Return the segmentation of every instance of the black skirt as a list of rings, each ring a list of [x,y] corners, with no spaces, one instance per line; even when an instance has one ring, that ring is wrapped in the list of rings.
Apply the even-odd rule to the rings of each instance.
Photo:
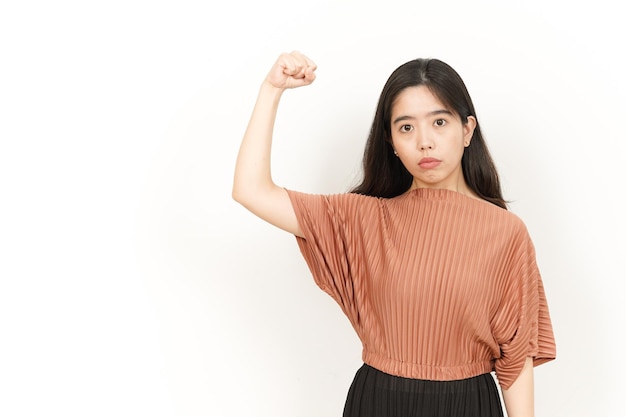
[[[364,363],[358,371],[348,393],[343,416],[348,417],[503,417],[503,411],[498,390],[493,376],[489,373],[466,379],[450,381],[433,381],[403,378],[384,373]]]

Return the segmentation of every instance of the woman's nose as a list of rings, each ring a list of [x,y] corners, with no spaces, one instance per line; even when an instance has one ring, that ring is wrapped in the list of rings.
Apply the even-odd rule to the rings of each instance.
[[[421,129],[423,130],[418,131],[417,138],[417,146],[419,150],[426,150],[433,149],[434,145],[434,143],[429,132],[425,129]]]

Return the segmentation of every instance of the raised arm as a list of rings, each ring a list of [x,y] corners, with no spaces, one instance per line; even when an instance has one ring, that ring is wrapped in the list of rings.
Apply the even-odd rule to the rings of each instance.
[[[276,185],[271,177],[271,148],[274,125],[281,96],[286,89],[309,85],[314,81],[316,66],[309,58],[297,52],[280,55],[260,87],[257,99],[240,147],[236,164],[232,194],[234,199],[260,218],[286,231],[298,236],[303,236],[292,205],[285,189]]]

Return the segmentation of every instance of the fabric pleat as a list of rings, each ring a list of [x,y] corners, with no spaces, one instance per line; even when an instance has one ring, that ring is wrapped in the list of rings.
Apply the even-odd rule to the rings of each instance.
[[[497,387],[492,374],[483,374],[462,380],[450,381],[436,381],[412,379],[389,375],[365,364],[358,371],[349,390],[343,414],[344,417],[503,417],[503,411]]]

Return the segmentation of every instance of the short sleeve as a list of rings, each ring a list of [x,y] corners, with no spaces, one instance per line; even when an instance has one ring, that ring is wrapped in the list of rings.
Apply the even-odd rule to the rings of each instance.
[[[513,242],[506,261],[503,285],[503,296],[492,326],[495,338],[500,348],[500,357],[496,358],[495,365],[496,374],[501,385],[504,389],[508,389],[518,377],[522,370],[527,356],[532,357],[535,366],[550,361],[556,357],[556,346],[547,301],[541,276],[536,262],[534,247],[526,229],[523,224]]]
[[[303,234],[304,238],[297,237],[297,243],[317,285],[337,302],[354,326],[358,328],[358,300],[363,290],[363,283],[358,279],[361,275],[360,270],[363,266],[361,219],[363,200],[373,198],[354,194],[318,195],[301,193],[287,190]]]

